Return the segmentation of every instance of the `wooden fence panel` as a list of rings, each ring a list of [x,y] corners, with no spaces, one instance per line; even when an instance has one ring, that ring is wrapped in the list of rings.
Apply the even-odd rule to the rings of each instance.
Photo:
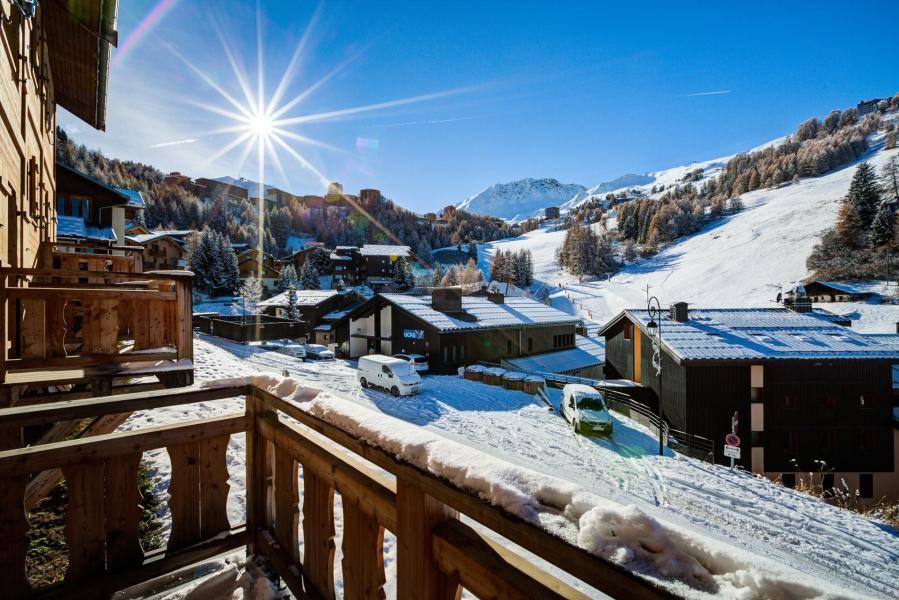
[[[385,577],[383,555],[383,547],[384,529],[374,518],[345,496],[342,496],[344,521],[342,550],[343,554],[342,565],[344,585],[344,599],[349,600],[382,600],[386,597],[384,591]]]
[[[274,536],[284,553],[291,561],[298,563],[300,559],[298,543],[299,533],[299,516],[298,465],[285,449],[275,446],[274,465],[275,523]]]
[[[179,549],[201,541],[199,445],[196,441],[167,447],[172,469],[169,491],[169,507],[172,520],[171,532],[167,548],[171,550]]]
[[[142,454],[136,454],[108,459],[106,463],[105,520],[108,569],[112,571],[139,565],[144,557],[139,538],[139,526],[141,514],[141,497],[138,485],[138,471]]]
[[[69,563],[65,578],[66,582],[78,581],[104,571],[105,567],[105,547],[104,490],[105,464],[101,461],[70,465],[62,469],[67,483],[68,497],[66,516],[65,535],[69,556]]]
[[[310,470],[304,469],[303,473],[304,489],[303,518],[304,552],[303,565],[304,585],[326,600],[335,599],[334,577],[335,537],[333,511],[334,489]]]
[[[148,308],[149,333],[148,340],[149,347],[154,348],[165,346],[166,335],[165,328],[166,323],[165,318],[165,301],[152,300],[147,302]]]
[[[199,442],[199,474],[201,537],[205,540],[231,528],[227,513],[227,500],[230,487],[227,466],[227,450],[230,436],[221,436]]]
[[[147,349],[153,347],[150,342],[149,303],[134,299],[131,303],[131,311],[133,334],[133,344],[134,350],[138,350]]]
[[[28,525],[22,503],[28,479],[27,475],[22,475],[0,480],[0,579],[3,583],[3,592],[12,598],[24,597],[28,596],[29,586],[26,576],[26,536]]]

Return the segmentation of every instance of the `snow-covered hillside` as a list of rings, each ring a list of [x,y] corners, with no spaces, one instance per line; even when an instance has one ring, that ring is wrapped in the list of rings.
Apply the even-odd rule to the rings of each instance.
[[[745,210],[712,223],[698,233],[669,245],[656,255],[628,265],[608,280],[581,283],[558,267],[554,254],[566,235],[564,231],[537,230],[513,239],[503,240],[482,246],[481,264],[486,268],[496,250],[530,249],[534,256],[535,275],[538,280],[560,288],[553,295],[554,306],[599,322],[604,322],[625,308],[645,306],[647,288],[665,304],[676,301],[685,301],[701,306],[772,306],[781,287],[808,278],[806,259],[823,232],[834,225],[840,200],[846,193],[857,164],[853,162],[826,175],[776,189],[758,190],[742,195]],[[857,312],[859,319],[853,326],[865,331],[892,332],[899,317],[899,306],[858,303],[840,303],[827,307],[839,313]],[[876,139],[874,147],[865,158],[879,171],[889,157],[897,155],[898,150],[884,150]],[[722,164],[719,159],[680,168],[682,174],[702,165],[708,173]],[[667,181],[682,177],[674,169],[664,172]]]
[[[538,179],[527,178],[522,180],[501,184],[497,183],[468,198],[457,205],[457,208],[475,214],[494,216],[513,221],[523,220],[538,213],[548,206],[559,206],[586,192],[586,187],[576,184],[563,184],[555,179],[548,178]]]

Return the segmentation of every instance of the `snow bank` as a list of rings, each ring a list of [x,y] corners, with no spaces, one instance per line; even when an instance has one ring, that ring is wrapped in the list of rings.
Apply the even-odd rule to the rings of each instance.
[[[349,400],[305,386],[300,380],[270,375],[250,376],[203,382],[205,388],[250,384],[260,387],[366,442],[476,494],[493,504],[586,550],[667,587],[678,594],[691,597],[716,596],[734,598],[831,598],[852,596],[768,560],[653,517],[634,505],[624,505],[583,490],[573,483],[500,460],[478,450],[445,438],[434,432],[367,408]]]

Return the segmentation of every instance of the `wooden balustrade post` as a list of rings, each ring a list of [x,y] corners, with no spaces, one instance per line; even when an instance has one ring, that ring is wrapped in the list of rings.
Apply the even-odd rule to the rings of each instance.
[[[445,521],[458,518],[458,512],[441,503],[416,486],[398,477],[396,482],[397,490],[397,596],[399,600],[412,600],[424,598],[439,600],[458,600],[461,596],[461,586],[441,571],[433,557],[432,528]]]
[[[184,358],[193,358],[193,348],[192,344],[193,340],[192,319],[192,288],[190,279],[186,278],[180,278],[176,280],[176,300],[175,304],[176,318],[176,347],[179,359]]]
[[[0,579],[3,583],[3,593],[11,598],[29,597],[30,589],[26,576],[26,535],[28,528],[23,502],[25,487],[28,481],[26,474],[0,480],[0,541]]]
[[[4,273],[0,273],[0,310],[3,314],[0,314],[0,384],[5,383],[6,367],[6,363],[8,351],[8,322],[9,316],[7,293],[7,275]]]
[[[299,563],[299,519],[298,464],[285,449],[276,446],[274,460],[274,485],[275,525],[274,536],[286,556],[294,563]]]
[[[344,585],[344,600],[383,600],[386,596],[383,588],[385,581],[383,554],[384,529],[373,516],[360,508],[355,500],[343,494],[342,499],[344,517],[343,540],[342,546],[343,554],[342,564]]]
[[[246,434],[246,481],[247,525],[249,533],[248,554],[255,554],[256,537],[262,529],[270,529],[272,512],[270,495],[271,477],[271,453],[269,449],[270,443],[260,432],[258,422],[263,415],[273,414],[271,408],[265,399],[256,395],[250,387],[245,398],[248,421],[248,430]]]
[[[321,599],[330,600],[336,597],[334,583],[335,534],[333,505],[334,501],[334,489],[323,479],[304,467],[303,472],[304,495],[303,510],[303,532],[304,540],[303,577],[305,588],[313,590]]]

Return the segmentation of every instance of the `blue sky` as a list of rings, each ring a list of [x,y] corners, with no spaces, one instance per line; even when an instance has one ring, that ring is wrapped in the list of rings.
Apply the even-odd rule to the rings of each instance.
[[[261,2],[264,88],[270,98],[305,31],[310,33],[283,99],[294,98],[339,65],[350,63],[281,117],[298,117],[428,95],[432,99],[287,126],[289,131],[321,142],[324,146],[286,140],[321,176],[342,182],[347,192],[374,186],[403,206],[421,212],[459,201],[489,185],[532,176],[591,186],[629,172],[641,173],[742,151],[791,131],[805,118],[899,91],[899,41],[895,29],[899,16],[899,2],[814,3],[766,2],[713,4],[632,2],[606,6],[599,2],[309,2]],[[237,134],[205,135],[234,121],[197,103],[237,110],[177,56],[182,56],[240,104],[246,104],[216,31],[220,31],[256,89],[256,1],[128,0],[119,6],[120,44],[111,66],[107,133],[96,132],[66,113],[59,120],[76,140],[116,157],[141,161],[194,176],[258,175],[254,153],[241,165],[241,145],[211,161]],[[265,181],[299,194],[322,192],[321,178],[277,146],[283,175],[268,156]]]

